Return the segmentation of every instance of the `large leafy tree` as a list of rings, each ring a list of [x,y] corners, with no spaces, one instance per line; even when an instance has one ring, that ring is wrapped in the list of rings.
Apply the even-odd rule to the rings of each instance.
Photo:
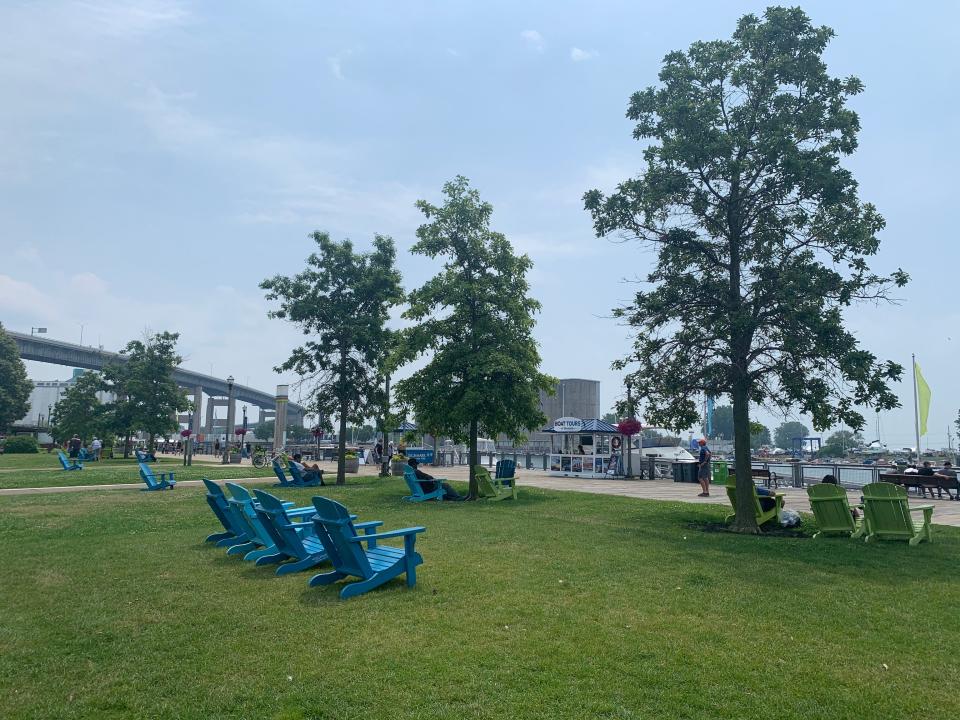
[[[769,428],[762,424],[755,421],[751,423],[751,430],[750,445],[751,449],[756,449],[769,444],[772,442]]]
[[[137,405],[129,390],[130,368],[126,362],[115,362],[105,366],[101,373],[101,381],[103,390],[108,394],[110,398],[105,407],[104,428],[106,433],[124,438],[123,451],[124,458],[129,457],[130,447],[130,437],[136,431],[137,419]]]
[[[93,436],[108,434],[108,410],[98,397],[98,393],[104,388],[100,373],[86,372],[77,377],[73,383],[68,387],[55,405],[50,429],[52,437],[58,442],[62,442],[76,434],[86,443],[92,440]]]
[[[792,449],[795,438],[804,438],[810,435],[810,429],[804,424],[798,421],[788,421],[779,425],[776,429],[774,434],[774,438],[776,446],[787,450]]]
[[[335,414],[339,420],[338,485],[345,483],[345,455],[347,422],[360,422],[368,415],[382,381],[382,369],[389,349],[387,324],[390,308],[402,301],[401,277],[395,266],[395,248],[391,237],[375,235],[372,252],[356,253],[350,240],[337,242],[321,231],[311,235],[318,249],[307,258],[307,269],[292,277],[276,276],[261,283],[268,300],[279,300],[281,309],[270,312],[271,317],[289,320],[299,326],[310,339],[296,349],[276,371],[294,371],[312,381],[309,399],[313,413],[323,421]]]
[[[405,331],[406,348],[410,356],[433,350],[428,364],[397,384],[399,398],[413,408],[419,427],[469,444],[470,497],[479,494],[473,469],[477,462],[477,439],[479,430],[491,438],[503,433],[519,441],[527,430],[539,428],[547,420],[540,410],[539,391],[551,391],[556,381],[539,371],[540,357],[532,332],[539,303],[530,297],[526,274],[533,265],[527,255],[517,255],[504,235],[490,229],[492,206],[481,200],[466,178],[459,176],[443,186],[444,204],[437,206],[422,200],[416,204],[429,221],[418,228],[412,252],[445,261],[439,273],[409,295],[410,306],[403,316],[417,323]]]
[[[155,334],[143,341],[131,341],[122,352],[129,358],[123,371],[123,383],[124,401],[130,403],[131,407],[127,409],[132,416],[135,429],[147,433],[149,437],[149,448],[153,452],[156,436],[167,436],[179,428],[175,413],[191,407],[185,390],[179,388],[173,378],[173,371],[183,361],[176,351],[176,344],[179,337],[177,333],[162,332]]]
[[[887,384],[899,378],[903,369],[864,350],[844,324],[843,311],[855,301],[882,299],[908,279],[901,270],[885,278],[870,271],[866,260],[878,251],[883,220],[874,207],[859,200],[857,181],[839,162],[856,149],[859,118],[845,103],[864,88],[859,79],[830,77],[822,57],[833,30],[814,26],[802,9],[770,7],[761,19],[751,14],[741,18],[731,40],[693,43],[687,51],[670,52],[664,59],[658,85],[633,94],[627,114],[635,123],[633,137],[646,143],[644,172],[620,184],[609,197],[594,189],[584,196],[598,235],[616,234],[645,242],[657,250],[657,261],[632,304],[615,311],[638,330],[633,352],[620,363],[632,369],[636,386],[646,388],[649,419],[676,427],[691,426],[697,419],[696,398],[704,394],[732,399],[738,486],[735,531],[756,532],[749,469],[750,403],[798,407],[821,429],[841,422],[857,429],[864,423],[857,406],[896,407],[899,402]]]
[[[29,397],[33,389],[33,384],[28,378],[24,364],[20,357],[15,342],[4,330],[0,322],[0,432],[4,431],[14,422],[26,416],[29,411]]]
[[[733,422],[733,411],[732,406],[726,405],[718,405],[713,409],[712,422],[712,436],[731,441],[734,437]]]
[[[820,454],[823,457],[837,457],[842,458],[853,448],[858,447],[863,444],[864,440],[861,434],[846,430],[840,430],[831,434],[826,440],[821,449]]]
[[[257,424],[254,429],[254,435],[257,439],[266,441],[274,439],[275,427],[275,420],[269,420],[267,421],[262,421]]]

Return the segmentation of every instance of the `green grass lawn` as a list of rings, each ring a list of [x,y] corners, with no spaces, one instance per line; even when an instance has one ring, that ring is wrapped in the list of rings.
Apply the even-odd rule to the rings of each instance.
[[[84,463],[84,469],[79,471],[63,471],[56,454],[41,454],[5,455],[0,456],[0,489],[31,487],[73,486],[121,483],[142,484],[135,459],[118,459]],[[274,477],[272,468],[257,469],[249,465],[227,465],[195,464],[185,468],[179,456],[166,456],[160,455],[157,463],[150,463],[157,473],[174,471],[176,480],[198,480],[204,476],[212,479]]]
[[[401,480],[365,478],[322,490],[366,519],[383,519],[386,529],[422,524],[428,528],[416,543],[425,560],[413,591],[398,580],[349,602],[338,600],[339,586],[308,589],[309,572],[280,578],[202,542],[205,535],[219,528],[197,487],[161,493],[91,493],[0,498],[0,534],[7,549],[0,571],[0,718],[732,718],[947,718],[960,716],[960,702],[953,687],[957,667],[960,531],[936,526],[933,545],[875,544],[839,539],[744,537],[701,529],[723,519],[725,508],[521,488],[520,502],[406,504]],[[316,489],[284,491],[282,497],[305,503]]]

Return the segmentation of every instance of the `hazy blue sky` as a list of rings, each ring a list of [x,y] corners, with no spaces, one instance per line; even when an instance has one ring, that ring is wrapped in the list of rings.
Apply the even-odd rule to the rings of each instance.
[[[51,337],[84,342],[115,349],[145,330],[179,330],[187,366],[270,389],[280,379],[271,371],[300,336],[277,321],[269,321],[258,281],[271,274],[295,272],[311,249],[306,233],[320,228],[364,246],[375,231],[395,237],[407,288],[420,283],[436,269],[433,262],[407,254],[420,218],[412,204],[418,197],[438,201],[442,182],[463,173],[495,207],[494,225],[534,259],[533,292],[544,303],[537,330],[547,373],[600,379],[604,407],[619,393],[619,376],[608,367],[628,346],[625,331],[605,316],[632,291],[621,279],[645,273],[651,258],[638,247],[596,239],[579,198],[590,187],[610,188],[642,168],[625,111],[630,93],[655,82],[663,55],[697,40],[729,37],[739,16],[766,6],[755,2],[476,2],[330,3],[312,2],[5,2],[0,9],[0,319],[14,331],[45,324]],[[860,151],[847,162],[861,182],[863,198],[876,204],[888,221],[877,269],[906,268],[914,278],[897,307],[864,307],[848,316],[867,348],[906,365],[915,351],[933,391],[929,445],[940,447],[960,405],[954,370],[959,343],[955,290],[959,254],[951,213],[956,204],[959,14],[957,3],[804,2],[814,21],[836,29],[827,57],[834,75],[858,74],[867,90],[853,102],[863,125]],[[893,445],[913,445],[910,385],[902,386],[906,409],[883,415],[883,439]],[[34,378],[66,376],[65,369],[30,365]]]

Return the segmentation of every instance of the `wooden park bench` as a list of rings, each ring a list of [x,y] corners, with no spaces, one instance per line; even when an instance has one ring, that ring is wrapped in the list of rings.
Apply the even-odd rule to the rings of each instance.
[[[903,487],[907,490],[912,488],[925,498],[929,489],[931,499],[935,490],[940,498],[945,489],[950,500],[960,500],[960,482],[955,478],[950,478],[935,476],[924,476],[914,473],[910,474],[900,473],[881,473],[878,477],[879,482],[886,482]]]
[[[769,488],[771,484],[775,487],[779,488],[780,475],[767,469],[755,468],[751,468],[751,474],[753,481],[762,480],[765,487]],[[728,476],[735,479],[735,467],[731,462],[728,467]]]

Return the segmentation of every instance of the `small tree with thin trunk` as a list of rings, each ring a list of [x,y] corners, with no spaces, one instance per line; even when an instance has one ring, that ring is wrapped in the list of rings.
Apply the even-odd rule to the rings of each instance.
[[[814,27],[802,9],[770,7],[761,19],[752,14],[742,17],[731,40],[693,43],[687,52],[670,52],[664,59],[658,87],[649,87],[632,95],[627,116],[635,122],[634,138],[649,142],[644,151],[646,169],[607,197],[595,189],[584,196],[598,235],[616,234],[647,243],[657,250],[656,263],[632,304],[614,312],[638,330],[633,352],[620,364],[634,368],[635,384],[646,391],[647,420],[673,427],[690,427],[698,420],[698,397],[729,395],[732,401],[737,483],[736,531],[756,532],[750,470],[750,403],[799,408],[821,429],[841,422],[856,429],[864,424],[857,406],[894,407],[899,403],[887,384],[899,378],[903,369],[862,349],[844,323],[843,310],[858,300],[881,300],[908,279],[902,271],[885,278],[871,273],[866,260],[878,251],[883,220],[874,207],[859,200],[857,182],[839,160],[855,151],[860,120],[845,102],[864,88],[858,78],[833,78],[827,72],[822,53],[834,33],[828,27]]]
[[[318,249],[307,258],[307,269],[292,277],[276,276],[261,283],[268,300],[279,300],[281,309],[270,312],[270,317],[285,319],[298,325],[309,340],[295,349],[277,371],[295,371],[310,383],[309,403],[321,426],[328,426],[332,415],[339,419],[338,485],[345,484],[345,458],[348,422],[361,422],[371,414],[371,407],[379,391],[380,370],[389,351],[387,322],[390,308],[402,301],[401,277],[395,266],[395,246],[390,237],[375,235],[373,252],[356,253],[350,240],[336,242],[323,232],[316,232],[311,236]]]
[[[103,382],[99,373],[85,372],[77,377],[73,383],[66,389],[54,407],[50,430],[52,436],[56,442],[61,443],[77,434],[85,444],[92,440],[93,436],[106,434],[108,419],[107,407],[101,403],[97,395],[103,388]]]
[[[516,255],[504,235],[489,229],[492,206],[483,201],[463,176],[444,184],[445,203],[439,207],[422,200],[416,204],[429,221],[418,228],[414,253],[445,260],[440,272],[409,295],[410,307],[403,316],[418,323],[405,331],[405,346],[409,357],[433,350],[428,364],[397,384],[398,396],[414,410],[418,426],[469,444],[470,497],[477,497],[478,486],[473,467],[477,464],[477,436],[481,429],[491,437],[503,433],[519,441],[528,430],[540,428],[547,420],[540,409],[540,390],[551,392],[556,380],[539,372],[540,356],[532,332],[539,303],[530,297],[526,275],[533,263],[526,255]]]
[[[149,434],[149,451],[154,452],[156,436],[168,436],[179,428],[176,413],[191,407],[185,390],[178,387],[173,378],[173,371],[183,361],[176,351],[176,344],[179,337],[178,333],[161,332],[149,337],[144,341],[131,341],[122,352],[129,357],[122,372],[125,395],[125,402],[129,402],[135,429]]]

